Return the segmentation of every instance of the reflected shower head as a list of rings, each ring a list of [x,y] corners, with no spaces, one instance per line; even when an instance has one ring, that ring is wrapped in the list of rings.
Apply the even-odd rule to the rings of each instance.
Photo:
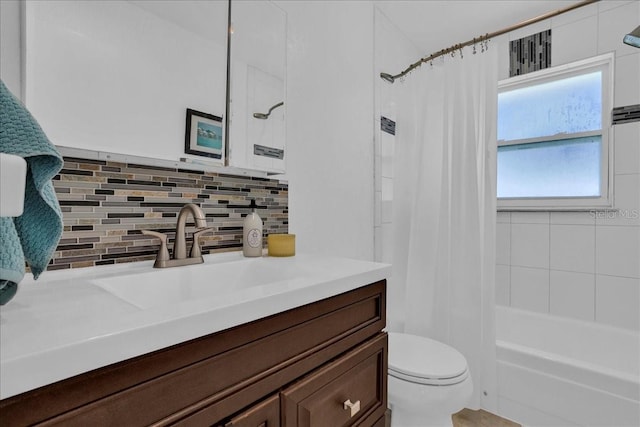
[[[269,116],[273,110],[279,107],[284,105],[284,102],[281,102],[274,105],[269,109],[267,113],[258,113],[260,112],[253,113],[253,117],[259,119],[265,120],[269,118]]]
[[[394,83],[395,79],[395,77],[387,73],[380,73],[380,77],[384,80],[390,83]]]

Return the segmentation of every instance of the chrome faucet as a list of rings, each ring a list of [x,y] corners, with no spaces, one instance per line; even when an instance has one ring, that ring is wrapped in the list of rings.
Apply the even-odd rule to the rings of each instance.
[[[153,236],[159,238],[161,242],[161,246],[154,264],[154,268],[163,268],[196,264],[204,262],[198,241],[200,236],[206,232],[211,231],[211,228],[206,228],[206,219],[204,214],[200,207],[190,202],[181,208],[178,216],[175,234],[175,241],[173,259],[170,258],[169,252],[167,246],[167,237],[164,233],[148,230],[142,230],[142,234]],[[185,233],[186,220],[190,213],[193,216],[195,224],[199,230],[193,234],[193,243],[189,258],[186,254],[186,231]]]

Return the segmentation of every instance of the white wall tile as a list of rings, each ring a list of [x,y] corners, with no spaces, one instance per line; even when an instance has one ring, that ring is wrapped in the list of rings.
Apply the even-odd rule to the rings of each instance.
[[[376,190],[375,194],[374,207],[374,227],[380,227],[382,222],[382,213],[381,196],[381,192]]]
[[[381,138],[381,153],[380,151],[382,169],[381,170],[382,177],[393,178],[394,174],[394,167],[393,163],[394,157],[394,151],[395,137],[392,135],[385,132],[380,132]]]
[[[537,23],[529,25],[517,30],[508,33],[509,39],[511,41],[517,40],[521,38],[536,34],[540,32],[545,31],[551,28],[551,19],[547,19]]]
[[[381,203],[381,220],[382,224],[388,224],[392,223],[393,219],[393,207],[392,200],[382,200]]]
[[[395,92],[392,86],[387,84],[380,84],[376,85],[380,88],[380,94],[381,98],[380,107],[380,115],[377,117],[383,116],[390,119],[395,121],[397,118],[397,104],[395,98]]]
[[[591,57],[597,55],[598,41],[598,36],[597,32],[598,24],[598,17],[593,15],[584,19],[560,26],[552,28],[552,47],[551,51],[552,59],[552,66],[566,64],[578,60]],[[576,34],[580,34],[580,43],[576,43]]]
[[[614,178],[614,190],[615,198],[614,209],[595,212],[596,222],[597,225],[603,225],[640,226],[640,174],[627,174],[623,175],[616,175]]]
[[[393,164],[393,157],[388,155],[386,156],[381,156],[381,173],[382,177],[387,178],[393,178],[394,173]]]
[[[382,245],[381,257],[381,261],[385,263],[393,263],[393,228],[392,224],[383,224],[381,228],[381,233],[382,237],[381,241]]]
[[[596,275],[596,321],[620,327],[632,329],[640,331],[640,279],[624,278],[620,277]]]
[[[598,49],[598,54],[615,51],[617,56],[632,54],[637,52],[637,48],[627,45],[622,42],[624,36],[630,32],[638,26],[638,22],[640,2],[633,1],[616,8],[601,12],[599,16],[598,38],[599,36]]]
[[[508,54],[499,55],[498,74],[498,79],[501,80],[509,78],[510,59]],[[491,40],[491,48],[496,48],[500,52],[509,52],[509,35],[503,35]]]
[[[382,160],[380,155],[376,154],[374,157],[374,187],[375,191],[382,191]]]
[[[636,278],[640,278],[640,226],[596,226],[596,273],[599,274]]]
[[[600,1],[595,4],[599,7],[598,8],[599,12],[602,12],[622,6],[626,5],[633,2],[638,0],[607,0],[605,1]]]
[[[381,226],[374,226],[374,260],[377,262],[382,262],[382,257],[383,241],[382,230]]]
[[[497,212],[496,219],[498,224],[499,223],[510,223],[511,221],[511,212],[507,212],[503,211],[504,212]]]
[[[511,222],[515,224],[517,223],[524,224],[549,224],[550,220],[549,212],[511,212]]]
[[[511,277],[510,281],[511,283],[511,306],[518,308],[545,313],[549,311],[549,270],[544,269],[530,268],[512,266],[510,271]]]
[[[552,269],[576,272],[591,273],[595,273],[595,227],[586,225],[550,225],[550,268]]]
[[[550,223],[558,225],[595,225],[595,215],[591,212],[550,212]]]
[[[620,124],[614,126],[614,142],[615,164],[615,173],[619,174],[640,173],[640,122],[633,122],[631,123]]]
[[[549,268],[549,225],[543,224],[511,224],[511,265],[518,266],[545,268]]]
[[[509,225],[511,224],[499,223],[496,226],[496,264],[509,265],[510,263],[510,250],[511,252],[510,241],[511,235],[510,230],[511,226]]]
[[[594,3],[589,5],[578,8],[569,13],[565,13],[551,18],[552,34],[554,30],[555,32],[555,28],[578,21],[584,20],[584,19],[598,14],[598,4]]]
[[[595,320],[595,274],[590,274],[550,270],[550,313],[555,315],[592,321]]]
[[[496,279],[495,286],[495,292],[496,304],[507,306],[511,305],[510,304],[510,267],[503,265],[497,265],[495,272]]]
[[[393,179],[391,178],[382,177],[381,182],[381,192],[382,200],[393,200]]]
[[[615,64],[614,102],[614,107],[618,107],[639,104],[640,102],[640,80],[638,77],[640,74],[640,55],[636,48],[636,53],[624,56],[617,56]]]

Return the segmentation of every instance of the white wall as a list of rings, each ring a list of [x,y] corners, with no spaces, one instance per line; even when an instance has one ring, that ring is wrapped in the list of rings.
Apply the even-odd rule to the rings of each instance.
[[[374,185],[373,180],[374,127],[373,104],[374,91],[373,74],[373,3],[359,1],[321,2],[308,0],[275,2],[288,13],[287,100],[287,132],[290,230],[297,235],[298,252],[326,253],[368,260],[374,259],[373,214]],[[143,155],[151,155],[148,137],[139,140],[145,148]],[[77,145],[82,148],[97,149],[92,140]],[[154,157],[158,157],[158,151],[152,149]],[[127,97],[124,93],[121,100],[126,101]]]
[[[21,31],[20,20],[21,15],[20,0],[2,0],[0,3],[0,78],[14,95],[22,100],[22,78]]]
[[[423,55],[380,10],[375,8],[375,58],[374,71],[375,93],[375,171],[374,175],[375,189],[375,209],[374,214],[375,236],[375,261],[393,263],[393,215],[392,208],[394,196],[394,168],[395,136],[380,130],[382,116],[396,121],[396,91],[401,83],[390,84],[379,77],[381,72],[396,74]],[[389,278],[387,291],[388,301],[388,323],[391,330],[403,330],[404,284],[395,281],[393,275]]]
[[[326,253],[361,259],[373,259],[373,87],[373,7],[371,2],[353,1],[328,2],[308,1],[282,1],[277,3],[287,12],[289,24],[287,70],[287,174],[289,181],[290,232],[297,234],[296,244],[298,252]]]
[[[640,331],[640,122],[613,126],[614,164],[614,186],[615,210],[604,212],[502,212],[498,214],[497,237],[496,299],[499,304],[545,313],[607,324]],[[500,48],[504,53],[501,79],[509,76],[506,49],[507,41],[552,28],[552,65],[559,65],[608,52],[616,52],[614,107],[640,103],[640,50],[623,44],[622,37],[640,23],[640,1],[607,1],[593,4],[512,33],[500,41]]]

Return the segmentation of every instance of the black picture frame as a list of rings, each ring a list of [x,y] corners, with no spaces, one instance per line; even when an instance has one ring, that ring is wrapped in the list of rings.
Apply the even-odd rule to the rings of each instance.
[[[225,143],[223,131],[223,124],[222,117],[207,113],[187,108],[186,112],[185,143],[185,153],[206,157],[213,159],[216,163],[225,164]]]

